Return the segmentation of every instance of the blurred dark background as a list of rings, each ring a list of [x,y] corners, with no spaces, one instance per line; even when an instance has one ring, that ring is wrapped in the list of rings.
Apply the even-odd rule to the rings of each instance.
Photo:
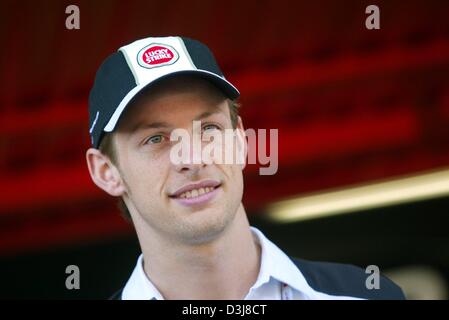
[[[449,197],[445,196],[351,213],[280,224],[266,218],[268,204],[304,194],[433,170],[446,170],[449,165],[449,1],[279,1],[102,1],[2,1],[0,5],[0,288],[0,298],[77,299],[104,299],[126,283],[140,251],[132,226],[121,218],[114,200],[103,193],[90,181],[84,155],[89,146],[87,98],[96,70],[103,59],[122,45],[147,36],[181,35],[198,39],[211,47],[226,76],[241,90],[241,115],[247,128],[279,128],[279,170],[275,176],[260,176],[256,164],[245,168],[245,204],[251,222],[288,253],[303,258],[351,263],[362,267],[374,263],[404,287],[409,298],[448,298],[449,276]],[[73,264],[79,266],[81,273],[81,290],[67,290],[65,268]],[[370,3],[380,7],[380,30],[367,30],[365,9]],[[65,7],[73,4],[80,8],[80,30],[67,30]]]

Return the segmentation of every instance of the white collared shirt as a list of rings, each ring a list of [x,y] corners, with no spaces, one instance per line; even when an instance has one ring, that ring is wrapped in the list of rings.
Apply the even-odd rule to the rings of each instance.
[[[273,243],[265,237],[261,231],[251,226],[252,237],[261,245],[261,261],[260,270],[256,281],[247,294],[244,300],[292,300],[315,299],[358,299],[353,297],[339,296],[334,296],[319,292],[310,287],[301,272],[287,255]],[[143,255],[141,254],[137,260],[137,264],[131,276],[123,289],[122,296],[122,300],[150,300],[152,299],[163,300],[164,298],[145,273],[143,267]]]

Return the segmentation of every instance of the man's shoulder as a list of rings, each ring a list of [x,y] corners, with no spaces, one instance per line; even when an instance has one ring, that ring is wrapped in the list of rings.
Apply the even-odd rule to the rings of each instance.
[[[384,299],[403,300],[405,297],[400,287],[383,275],[379,274],[379,284],[378,288],[369,289],[367,285],[367,280],[371,273],[368,273],[363,269],[354,265],[328,262],[314,261],[290,257],[301,272],[310,287],[316,291],[330,295],[355,297],[365,299]]]

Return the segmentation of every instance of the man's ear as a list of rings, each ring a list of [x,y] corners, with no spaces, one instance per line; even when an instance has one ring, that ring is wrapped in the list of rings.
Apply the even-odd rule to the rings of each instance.
[[[119,171],[116,166],[112,163],[108,157],[102,153],[97,149],[93,148],[89,148],[86,152],[86,158],[89,171],[91,178],[96,185],[103,190],[109,194],[113,196],[119,196],[123,195],[126,190],[125,185],[123,181]]]
[[[244,129],[242,120],[240,116],[238,116],[238,121],[236,129],[237,129],[237,147],[238,155],[236,155],[240,158],[238,159],[238,163],[242,164],[242,171],[246,166],[246,161],[247,157],[248,147],[245,131]]]

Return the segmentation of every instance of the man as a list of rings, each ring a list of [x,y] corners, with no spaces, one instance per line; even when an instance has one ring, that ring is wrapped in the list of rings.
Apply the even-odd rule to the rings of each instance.
[[[89,99],[91,147],[86,153],[87,163],[93,182],[110,195],[121,198],[125,209],[129,214],[135,227],[142,251],[135,268],[125,287],[115,295],[113,299],[376,299],[403,299],[401,289],[387,279],[381,276],[380,289],[368,290],[365,285],[367,276],[363,270],[353,266],[291,259],[256,229],[250,227],[242,202],[243,186],[242,163],[232,163],[193,161],[196,151],[189,146],[188,161],[174,161],[172,132],[181,128],[195,137],[195,121],[201,121],[199,135],[222,134],[228,129],[235,129],[237,136],[231,149],[242,150],[243,123],[237,112],[238,90],[224,77],[211,52],[205,45],[195,40],[179,37],[150,37],[126,45],[108,57],[99,68]],[[230,150],[226,144],[221,151]]]

